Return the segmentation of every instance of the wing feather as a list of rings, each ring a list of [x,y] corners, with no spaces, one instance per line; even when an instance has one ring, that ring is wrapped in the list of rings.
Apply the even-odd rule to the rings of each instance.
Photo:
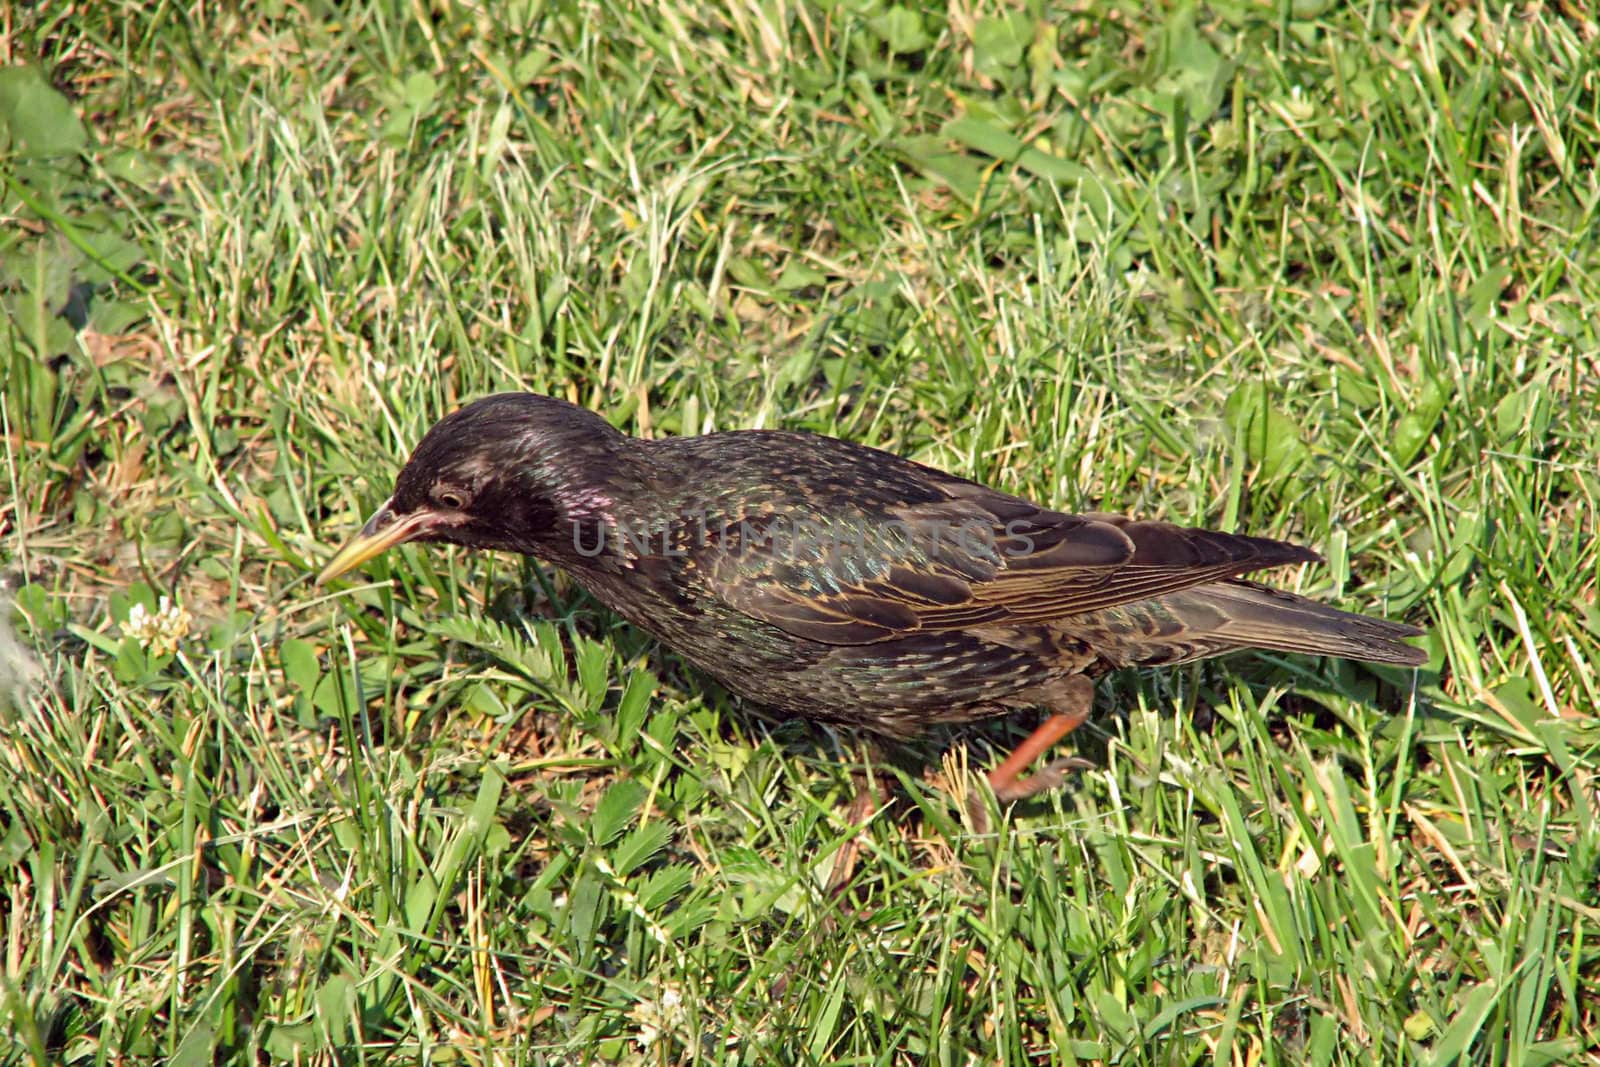
[[[946,632],[981,625],[1037,624],[1158,596],[1278,565],[1319,560],[1314,552],[1285,542],[1188,528],[1106,514],[1066,514],[898,459],[920,476],[915,493],[892,493],[893,482],[875,486],[847,501],[829,500],[827,514],[807,515],[805,494],[738,518],[740,552],[704,552],[695,562],[713,592],[738,610],[804,638],[835,645],[870,644],[918,633]],[[804,539],[763,536],[764,531],[807,529]],[[726,547],[732,539],[720,536],[711,543]]]

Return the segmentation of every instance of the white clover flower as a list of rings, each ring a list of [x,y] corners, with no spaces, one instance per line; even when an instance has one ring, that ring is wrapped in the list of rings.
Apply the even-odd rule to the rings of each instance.
[[[43,670],[30,650],[17,639],[10,623],[12,607],[8,599],[0,594],[0,709],[9,702],[20,704],[43,678]]]
[[[640,1025],[635,1040],[642,1050],[648,1050],[657,1044],[663,1035],[678,1033],[685,1020],[681,990],[675,985],[669,984],[662,991],[659,1000],[640,1000],[630,1012],[630,1016]]]
[[[169,597],[163,595],[159,599],[157,611],[152,614],[142,603],[134,605],[122,627],[124,635],[133,636],[146,651],[157,657],[175,653],[180,641],[188,635],[193,618],[186,609],[172,603]]]
[[[1285,114],[1293,121],[1299,123],[1309,122],[1317,113],[1316,103],[1307,95],[1303,87],[1299,85],[1294,85],[1290,87],[1289,99],[1281,104]]]

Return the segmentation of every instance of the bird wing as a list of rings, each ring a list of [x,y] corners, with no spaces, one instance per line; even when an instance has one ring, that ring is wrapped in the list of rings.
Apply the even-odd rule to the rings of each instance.
[[[836,645],[869,644],[912,634],[958,630],[980,625],[1036,624],[1156,596],[1277,565],[1319,560],[1310,550],[1274,540],[1205,531],[1105,514],[1065,514],[926,468],[919,468],[918,500],[884,499],[878,494],[829,499],[826,507],[786,505],[745,515],[707,540],[694,561],[713,593],[735,609],[803,638]]]

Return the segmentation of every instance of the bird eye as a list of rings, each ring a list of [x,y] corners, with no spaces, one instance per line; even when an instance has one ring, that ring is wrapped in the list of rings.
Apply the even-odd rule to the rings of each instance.
[[[432,495],[436,503],[442,507],[453,510],[460,510],[465,508],[467,504],[467,497],[463,492],[452,488],[437,488]]]

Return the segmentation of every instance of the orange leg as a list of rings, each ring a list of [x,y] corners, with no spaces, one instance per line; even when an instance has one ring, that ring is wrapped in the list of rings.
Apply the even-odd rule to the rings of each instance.
[[[877,804],[876,792],[870,780],[863,775],[858,780],[856,794],[846,816],[846,823],[855,831],[849,840],[844,843],[837,854],[825,890],[826,895],[833,897],[843,892],[851,882],[861,849],[860,838],[868,818]]]
[[[1041,755],[1087,720],[1092,706],[1093,685],[1085,676],[1075,675],[1064,680],[1061,690],[1048,703],[1055,711],[998,766],[988,774],[988,781],[998,801],[1003,804],[1031,797],[1060,784],[1066,771],[1093,766],[1086,761],[1070,757],[1052,762],[1038,774],[1025,778],[1019,778],[1023,771]]]

